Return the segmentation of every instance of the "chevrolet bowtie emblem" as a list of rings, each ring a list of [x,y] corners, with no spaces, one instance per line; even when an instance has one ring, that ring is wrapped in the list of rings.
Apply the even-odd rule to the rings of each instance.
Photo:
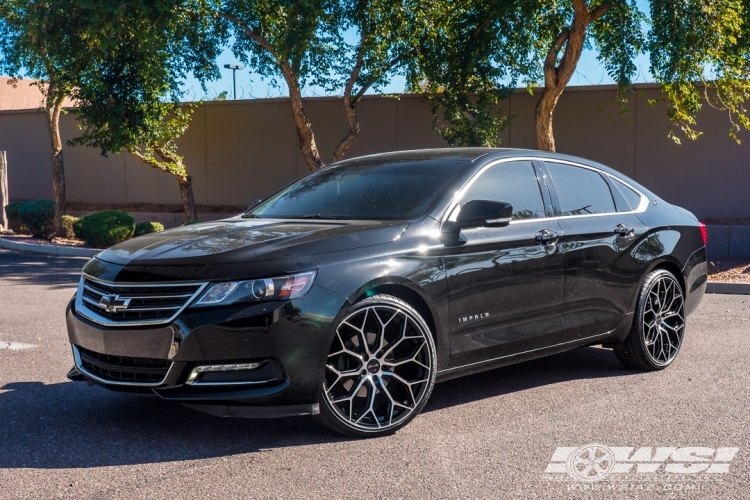
[[[115,294],[108,294],[101,297],[99,304],[102,308],[109,312],[115,313],[121,310],[127,309],[130,303],[131,299],[124,299]]]

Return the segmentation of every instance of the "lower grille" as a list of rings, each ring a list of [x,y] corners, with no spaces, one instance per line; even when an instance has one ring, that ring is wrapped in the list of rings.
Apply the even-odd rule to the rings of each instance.
[[[119,356],[103,354],[76,346],[80,359],[81,367],[88,373],[106,381],[122,383],[145,384],[159,384],[165,379],[171,364],[168,360]]]

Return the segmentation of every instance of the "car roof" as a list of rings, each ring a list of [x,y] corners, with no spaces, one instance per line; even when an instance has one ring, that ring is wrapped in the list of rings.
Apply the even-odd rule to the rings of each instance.
[[[576,156],[530,149],[514,148],[468,147],[447,147],[443,148],[422,149],[388,152],[357,157],[332,164],[333,165],[379,162],[385,163],[392,162],[406,162],[453,161],[459,164],[476,163],[478,167],[500,158],[520,156],[543,159],[554,159],[578,163],[598,169],[620,179],[632,185],[650,197],[656,197],[652,192],[634,180],[622,173],[612,168],[592,160]]]

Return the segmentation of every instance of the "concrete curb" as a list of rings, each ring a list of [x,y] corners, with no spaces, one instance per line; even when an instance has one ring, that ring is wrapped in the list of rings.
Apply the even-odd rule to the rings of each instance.
[[[45,245],[26,243],[7,240],[0,237],[0,248],[12,250],[59,256],[88,257],[92,257],[102,251],[97,249],[69,247],[54,245]]]
[[[707,284],[706,293],[719,294],[731,294],[750,295],[750,283],[742,283],[708,282]]]

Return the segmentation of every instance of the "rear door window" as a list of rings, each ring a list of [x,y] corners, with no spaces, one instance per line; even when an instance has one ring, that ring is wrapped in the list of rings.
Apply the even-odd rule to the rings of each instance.
[[[608,184],[597,171],[556,162],[544,161],[555,188],[562,216],[573,216],[608,213],[616,213],[614,201]]]

